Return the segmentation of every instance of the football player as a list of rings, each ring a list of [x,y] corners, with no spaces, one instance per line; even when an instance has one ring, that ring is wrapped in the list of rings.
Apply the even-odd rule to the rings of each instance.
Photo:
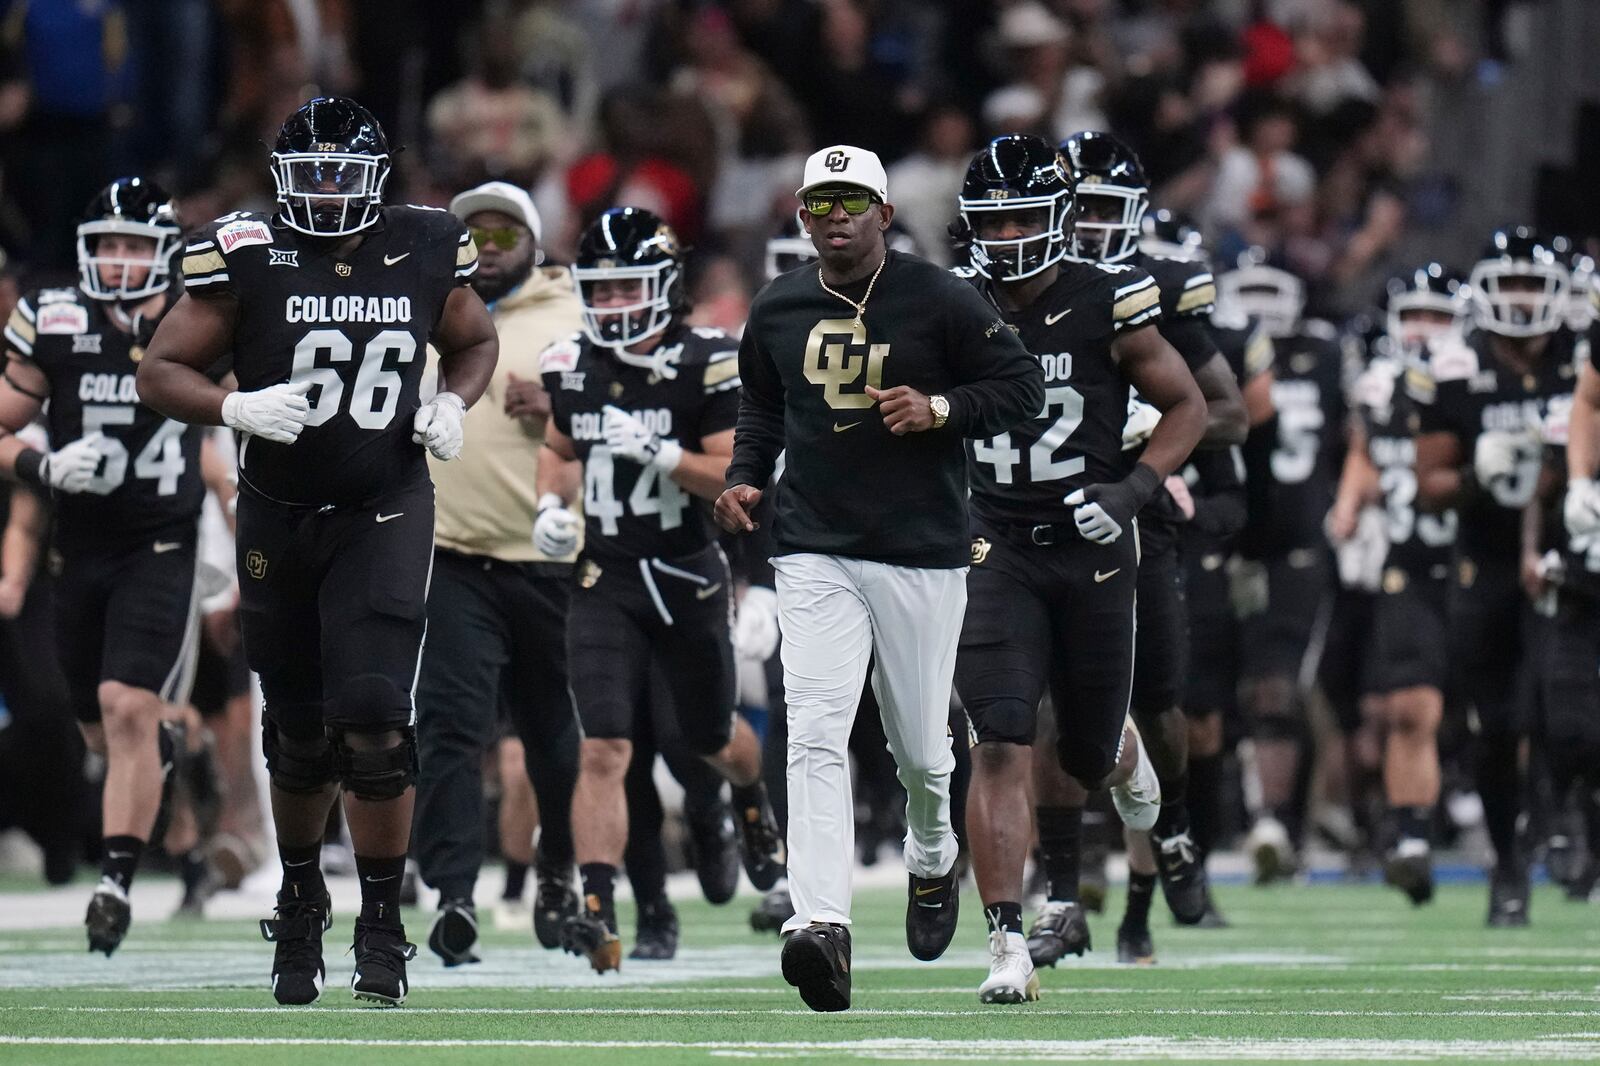
[[[78,286],[35,290],[20,299],[5,329],[6,367],[0,386],[0,468],[55,498],[55,546],[63,565],[54,587],[58,648],[87,747],[106,757],[101,874],[86,915],[89,950],[112,954],[128,931],[131,915],[128,891],[161,803],[166,740],[161,724],[168,704],[186,701],[198,631],[195,576],[198,522],[205,491],[200,469],[200,434],[138,402],[134,380],[151,328],[176,297],[173,262],[182,238],[167,194],[160,186],[140,178],[122,178],[108,185],[89,206],[77,230]],[[36,450],[15,436],[44,409],[51,451]]]
[[[1351,392],[1355,418],[1337,499],[1327,525],[1336,542],[1354,535],[1360,507],[1376,502],[1382,506],[1387,546],[1375,612],[1371,688],[1378,696],[1377,712],[1383,733],[1382,773],[1387,812],[1383,831],[1385,880],[1420,905],[1433,897],[1430,826],[1441,786],[1437,734],[1443,715],[1447,679],[1445,602],[1457,520],[1455,512],[1418,512],[1415,458],[1418,415],[1412,393],[1421,379],[1420,362],[1428,345],[1459,334],[1464,327],[1468,301],[1462,280],[1437,263],[1427,263],[1390,280],[1386,287],[1384,332],[1373,342],[1374,354]]]
[[[1431,346],[1430,379],[1421,397],[1416,455],[1419,507],[1435,514],[1454,508],[1460,516],[1449,607],[1450,661],[1457,666],[1463,696],[1475,706],[1478,729],[1477,783],[1494,852],[1488,923],[1495,928],[1528,924],[1529,865],[1517,827],[1523,811],[1523,773],[1519,749],[1527,731],[1527,709],[1520,685],[1532,615],[1525,589],[1537,583],[1521,547],[1522,511],[1534,500],[1543,465],[1541,427],[1554,410],[1566,408],[1574,386],[1577,337],[1567,326],[1571,280],[1562,245],[1526,225],[1497,230],[1468,278],[1475,330],[1463,340],[1448,336]]]
[[[1084,182],[1057,148],[1035,137],[1013,135],[994,139],[970,165],[958,205],[972,266],[966,271],[1039,361],[1046,376],[1046,404],[1034,420],[990,439],[968,442],[973,518],[969,603],[957,658],[956,683],[976,737],[967,834],[990,929],[991,971],[978,992],[983,1003],[1013,1003],[1038,997],[1038,983],[1021,923],[1022,874],[1030,840],[1026,786],[1040,700],[1048,687],[1057,724],[1056,758],[1083,790],[1108,787],[1126,824],[1150,830],[1160,814],[1161,787],[1128,711],[1134,673],[1134,607],[1140,564],[1136,515],[1187,457],[1206,429],[1206,402],[1178,352],[1152,326],[1163,316],[1156,282],[1140,267],[1070,259],[1076,196]],[[1132,463],[1122,449],[1131,385],[1161,414],[1141,455]],[[1058,871],[1047,871],[1055,897]]]
[[[687,326],[680,250],[673,230],[650,211],[627,207],[608,210],[583,232],[574,269],[583,310],[583,333],[546,349],[540,368],[554,408],[540,469],[541,503],[534,537],[546,550],[572,543],[582,522],[585,544],[568,625],[569,673],[584,733],[574,806],[574,836],[586,906],[563,926],[562,947],[587,958],[598,973],[619,968],[621,953],[612,894],[628,836],[624,781],[632,756],[630,738],[640,714],[648,714],[651,662],[662,662],[684,744],[731,781],[748,876],[762,891],[772,887],[783,864],[782,845],[761,778],[760,741],[735,711],[736,682],[730,625],[732,581],[704,503],[721,493],[738,410],[737,343],[720,330]],[[581,480],[583,519],[569,509],[571,490]]]
[[[352,991],[357,999],[397,1006],[407,997],[406,961],[414,957],[399,914],[417,771],[413,690],[422,648],[434,526],[433,491],[426,456],[448,461],[462,450],[464,411],[481,396],[496,366],[498,343],[489,313],[470,285],[478,253],[462,221],[447,212],[384,203],[391,160],[379,121],[353,100],[318,97],[285,121],[270,159],[279,207],[271,216],[242,212],[218,218],[190,241],[183,261],[188,291],[160,326],[139,372],[139,394],[151,406],[186,423],[229,426],[239,434],[237,542],[243,645],[265,693],[263,736],[283,878],[275,919],[262,921],[262,934],[275,944],[271,986],[278,1003],[312,1003],[324,984],[321,936],[331,924],[330,902],[319,867],[319,846],[331,806],[342,787],[363,902],[355,925]],[[429,342],[439,352],[439,391],[426,402],[418,395]],[[202,372],[231,350],[237,392],[214,385]]]

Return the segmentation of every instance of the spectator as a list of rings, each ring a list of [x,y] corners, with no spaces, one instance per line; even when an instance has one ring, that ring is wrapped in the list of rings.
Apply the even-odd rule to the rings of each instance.
[[[949,265],[954,259],[946,226],[955,216],[954,207],[974,149],[974,126],[963,111],[945,104],[934,108],[924,121],[918,150],[888,169],[889,182],[896,191],[897,212],[896,221],[910,233],[924,256],[941,265]]]
[[[1298,135],[1298,123],[1292,106],[1278,97],[1257,97],[1247,103],[1243,120],[1243,142],[1227,148],[1220,159],[1218,175],[1204,213],[1208,230],[1228,234],[1246,244],[1278,248],[1289,215],[1302,215],[1310,206],[1317,180],[1308,162],[1292,151]]]

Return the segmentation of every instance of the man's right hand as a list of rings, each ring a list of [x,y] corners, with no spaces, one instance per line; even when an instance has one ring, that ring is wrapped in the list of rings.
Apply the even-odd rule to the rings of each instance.
[[[60,449],[47,455],[40,467],[40,479],[52,489],[65,494],[78,494],[88,490],[104,455],[100,445],[102,434],[97,430],[67,444]]]
[[[551,559],[560,559],[570,555],[576,548],[582,522],[557,494],[547,493],[539,500],[537,517],[533,529],[533,543],[537,550]]]
[[[298,438],[309,416],[310,404],[306,396],[313,383],[304,381],[276,385],[252,392],[233,391],[224,399],[221,412],[223,423],[234,430],[281,444],[292,444]]]
[[[1574,479],[1568,483],[1563,507],[1565,523],[1569,536],[1575,538],[1590,536],[1600,531],[1600,485],[1594,479]]]
[[[728,532],[738,534],[756,531],[758,527],[752,516],[763,495],[762,490],[746,485],[734,485],[723,492],[714,505],[714,515],[720,527]]]

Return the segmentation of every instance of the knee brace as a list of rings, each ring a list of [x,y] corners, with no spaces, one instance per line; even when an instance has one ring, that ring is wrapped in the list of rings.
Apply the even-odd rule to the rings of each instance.
[[[328,738],[334,773],[349,793],[365,801],[378,802],[396,799],[415,783],[418,765],[415,731],[410,725],[394,730],[400,734],[400,742],[394,746],[372,750],[360,750],[350,746],[345,731],[329,727]]]
[[[320,791],[337,780],[331,748],[326,737],[298,738],[288,736],[269,720],[263,723],[262,737],[269,778],[274,786],[287,793],[308,794]]]

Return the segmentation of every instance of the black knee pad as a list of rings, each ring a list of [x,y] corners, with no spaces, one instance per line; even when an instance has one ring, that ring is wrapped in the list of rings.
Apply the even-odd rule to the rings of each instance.
[[[1108,750],[1076,741],[1070,746],[1058,743],[1057,748],[1058,758],[1064,770],[1088,790],[1092,791],[1100,787],[1117,766],[1120,753],[1120,740],[1118,747]]]
[[[408,728],[412,718],[412,703],[410,693],[385,674],[361,674],[346,679],[324,707],[324,720],[330,731],[366,733],[375,733]]]
[[[399,727],[400,743],[391,747],[377,750],[356,750],[347,743],[348,732],[329,726],[328,735],[334,770],[346,791],[360,799],[375,802],[396,799],[415,783],[418,770],[418,762],[415,730],[409,726]]]
[[[337,780],[331,747],[326,737],[298,738],[287,736],[270,720],[263,723],[262,740],[269,776],[273,785],[284,792],[306,794],[318,792]]]

